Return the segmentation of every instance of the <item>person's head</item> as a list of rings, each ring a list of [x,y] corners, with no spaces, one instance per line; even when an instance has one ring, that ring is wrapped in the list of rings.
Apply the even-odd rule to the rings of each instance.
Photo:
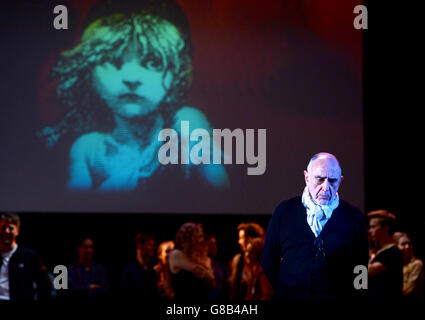
[[[202,260],[207,254],[206,250],[204,233],[202,224],[189,222],[183,224],[179,229],[176,236],[175,248],[181,251],[190,259],[195,261]]]
[[[152,236],[148,234],[140,232],[136,236],[134,240],[134,241],[136,245],[136,249],[137,257],[140,263],[140,258],[142,263],[149,263],[154,256],[155,254],[155,238]]]
[[[79,257],[79,262],[82,264],[89,264],[92,262],[94,254],[94,240],[89,237],[84,237],[79,240],[79,241],[77,249]]]
[[[247,248],[247,244],[250,239],[253,238],[260,237],[264,237],[265,235],[264,228],[258,224],[256,223],[242,223],[237,226],[238,232],[238,242],[243,252],[245,252]]]
[[[209,257],[214,258],[216,258],[217,257],[218,249],[216,236],[210,234],[206,236],[207,252]]]
[[[114,0],[112,1],[100,1],[94,5],[87,16],[80,42],[74,48],[63,52],[53,71],[53,76],[58,77],[57,94],[69,109],[62,126],[68,125],[70,130],[80,133],[92,130],[107,131],[112,130],[116,116],[130,120],[134,120],[160,113],[168,122],[178,107],[184,104],[185,97],[192,81],[192,48],[189,25],[186,14],[174,0]]]
[[[162,242],[158,247],[157,254],[158,259],[162,264],[166,264],[167,259],[169,252],[173,250],[174,248],[174,242],[172,241],[164,241],[166,242]]]
[[[395,231],[396,223],[396,219],[395,215],[390,212],[386,210],[376,210],[368,213],[367,215],[369,222],[369,230],[370,239],[376,244],[378,248],[384,244],[392,242],[392,237]]]
[[[5,212],[0,215],[0,250],[3,252],[7,252],[14,248],[16,244],[16,240],[20,230],[20,219],[18,214],[14,212]]]
[[[336,195],[343,177],[339,162],[335,156],[329,153],[323,152],[314,155],[309,162],[307,168],[304,172],[305,182],[311,197],[315,203],[322,205],[328,205],[333,200]]]
[[[411,260],[414,256],[411,238],[410,237],[407,233],[401,232],[395,232],[393,236],[394,240],[398,247],[401,252],[402,252],[405,263],[407,263],[411,261]]]
[[[264,239],[262,238],[256,237],[258,238],[253,238],[248,241],[247,246],[246,254],[247,262],[251,265],[261,265],[262,256],[264,244]]]

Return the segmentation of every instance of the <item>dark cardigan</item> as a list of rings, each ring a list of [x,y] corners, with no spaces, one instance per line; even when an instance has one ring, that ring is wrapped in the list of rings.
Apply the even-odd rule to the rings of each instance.
[[[16,251],[9,260],[9,286],[10,300],[36,300],[34,299],[42,300],[50,298],[51,284],[46,268],[42,264],[37,254],[33,251],[19,245]]]
[[[342,200],[334,211],[317,238],[311,230],[306,218],[306,211],[299,196],[282,202],[276,207],[268,226],[263,254],[262,266],[275,291],[274,299],[330,299],[362,296],[364,290],[355,290],[353,283],[356,276],[353,271],[356,265],[368,265],[368,244],[366,223],[365,218],[359,209]]]

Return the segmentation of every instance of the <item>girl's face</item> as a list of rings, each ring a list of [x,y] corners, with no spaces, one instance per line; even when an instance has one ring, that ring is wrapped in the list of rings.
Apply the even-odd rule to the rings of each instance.
[[[156,110],[165,97],[173,81],[171,72],[167,72],[165,62],[161,56],[150,53],[145,55],[141,55],[137,44],[134,40],[118,61],[104,63],[95,67],[93,71],[93,84],[96,91],[114,113],[114,115],[123,118],[130,119],[144,116]]]
[[[402,236],[398,241],[398,247],[399,249],[402,253],[405,260],[405,261],[409,261],[412,257],[413,255],[413,251],[411,241],[408,237]]]

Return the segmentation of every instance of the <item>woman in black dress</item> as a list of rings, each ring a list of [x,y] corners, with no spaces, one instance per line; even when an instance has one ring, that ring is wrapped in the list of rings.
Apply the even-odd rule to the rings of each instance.
[[[184,301],[208,301],[208,294],[214,288],[215,280],[210,258],[208,257],[206,247],[202,225],[193,223],[185,223],[180,228],[176,236],[175,249],[169,254],[169,262],[171,281],[175,295],[175,300]]]

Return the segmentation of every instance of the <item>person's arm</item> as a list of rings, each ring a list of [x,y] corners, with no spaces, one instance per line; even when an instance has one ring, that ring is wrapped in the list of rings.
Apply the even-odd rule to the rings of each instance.
[[[230,299],[234,300],[235,298],[236,293],[235,292],[236,288],[235,287],[236,275],[239,262],[240,258],[241,260],[242,255],[241,253],[237,253],[232,259],[230,266],[230,274],[228,278],[228,282],[229,288]]]
[[[368,265],[368,274],[369,278],[371,278],[385,271],[386,269],[385,265],[383,263],[379,262],[374,262]]]
[[[415,291],[415,290],[418,286],[418,280],[421,275],[423,272],[423,265],[422,261],[418,260],[417,259],[411,271],[408,276],[405,280],[403,284],[403,293],[404,295],[408,295]]]
[[[89,284],[87,283],[83,283],[81,278],[78,277],[79,272],[75,269],[78,268],[78,265],[70,265],[67,267],[68,273],[68,278],[69,288],[71,291],[80,292],[88,292],[89,288]]]
[[[354,281],[356,281],[357,273],[358,272],[354,272],[357,266],[361,265],[367,268],[369,264],[369,242],[367,230],[367,226],[366,219],[364,215],[361,211],[356,209],[355,213],[353,211],[354,217],[353,221],[354,227],[354,237],[353,250],[350,255],[351,263],[350,270],[346,270],[351,276],[350,281],[346,283],[347,287],[347,294],[354,298],[365,299],[367,298],[368,292],[367,290],[363,290],[357,289],[354,285]]]
[[[211,288],[215,288],[216,286],[216,282],[213,268],[212,267],[211,259],[208,257],[207,256],[206,262],[206,266],[207,272],[205,273],[203,277]]]
[[[96,275],[95,279],[96,283],[91,284],[91,290],[93,290],[97,293],[107,293],[109,290],[109,282],[107,270],[101,265],[95,265]]]
[[[52,284],[50,279],[46,268],[41,261],[39,257],[36,253],[33,253],[31,259],[32,260],[33,280],[36,284],[37,296],[38,300],[47,300],[52,298],[51,296]]]
[[[188,259],[184,253],[177,249],[175,249],[169,253],[169,261],[170,269],[171,273],[177,273],[182,269],[192,273],[197,277],[202,278],[206,280],[210,283],[214,280],[214,275],[211,269],[209,269]]]
[[[176,113],[174,129],[179,133],[183,146],[188,145],[189,162],[190,166],[195,166],[202,178],[209,184],[217,188],[226,188],[230,186],[230,184],[227,173],[223,165],[222,165],[226,156],[220,148],[214,144],[211,125],[204,114],[198,109],[191,107],[183,107]],[[202,153],[202,159],[208,159],[210,164],[200,163],[192,163],[190,155],[193,151],[196,156],[198,156]],[[183,121],[188,121],[189,125],[189,136],[182,136],[181,123]],[[199,131],[194,133],[208,133],[208,137],[199,136],[195,137],[196,134],[191,135],[195,129],[202,129],[205,131]],[[220,154],[220,164],[213,164],[213,158],[214,154]],[[191,141],[190,137],[197,138],[197,141]],[[195,147],[197,149],[191,150]]]
[[[68,185],[69,188],[78,190],[85,189],[90,189],[92,186],[92,180],[89,168],[88,161],[88,150],[93,147],[93,138],[88,135],[84,135],[76,140],[72,146],[70,153],[70,165]]]
[[[123,300],[128,300],[133,297],[133,288],[132,284],[134,283],[132,275],[131,276],[132,271],[131,266],[128,266],[124,271],[122,275],[120,287],[120,298]]]
[[[261,292],[262,292],[261,300],[270,300],[272,297],[274,292],[272,287],[269,281],[263,272],[262,274],[261,272],[259,281],[260,281]]]
[[[280,249],[280,231],[281,215],[282,205],[279,205],[275,210],[271,218],[267,229],[265,241],[263,251],[262,262],[262,266],[263,270],[274,290],[276,290],[278,279],[279,267],[281,262]]]

